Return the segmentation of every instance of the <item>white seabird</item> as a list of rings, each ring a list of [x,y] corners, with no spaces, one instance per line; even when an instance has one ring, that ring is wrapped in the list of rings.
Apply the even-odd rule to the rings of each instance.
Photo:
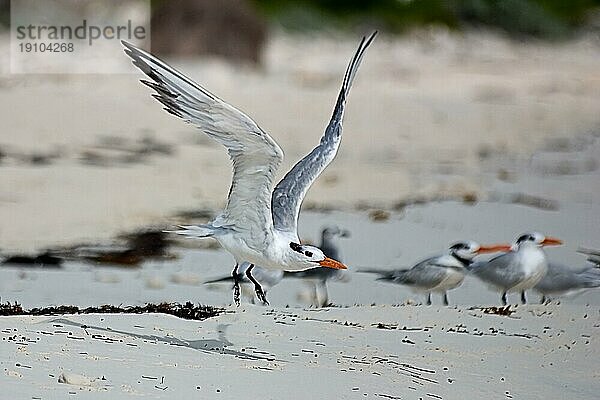
[[[157,92],[153,96],[164,105],[164,109],[187,122],[195,125],[212,138],[226,147],[233,164],[233,177],[225,209],[211,223],[195,226],[182,226],[176,233],[192,237],[204,238],[211,237],[234,256],[236,263],[233,272],[235,278],[238,265],[246,261],[252,264],[245,274],[253,281],[251,272],[255,264],[266,268],[292,271],[303,270],[320,266],[337,269],[346,269],[346,265],[327,257],[318,247],[301,244],[297,231],[298,216],[302,202],[308,189],[335,156],[341,140],[343,115],[347,96],[365,51],[376,36],[376,31],[368,37],[363,37],[356,52],[348,65],[332,116],[319,145],[295,165],[273,189],[275,174],[283,158],[283,153],[279,145],[250,118],[244,113],[225,102],[162,61],[148,53],[126,42],[122,42],[127,55],[133,59],[133,64],[151,79],[141,81]],[[255,287],[258,298],[266,303],[266,297],[257,281]],[[239,305],[239,284],[235,283],[234,300]]]
[[[526,304],[525,291],[532,288],[540,282],[548,270],[546,255],[542,249],[543,246],[563,244],[559,239],[545,236],[537,231],[521,235],[512,246],[511,251],[486,261],[476,263],[470,266],[470,272],[475,276],[503,293],[501,298],[503,305],[507,305],[507,292],[521,292],[521,303]]]
[[[484,246],[472,241],[464,241],[451,245],[445,254],[428,258],[407,269],[394,270],[378,269],[362,269],[357,272],[375,273],[379,275],[379,280],[406,285],[417,291],[427,292],[427,305],[431,305],[431,292],[437,292],[443,295],[444,305],[449,305],[447,291],[456,288],[462,284],[468,268],[475,256],[479,254],[510,250],[510,246],[505,244]]]
[[[579,267],[572,267],[555,262],[549,261],[546,275],[532,288],[543,296],[540,301],[543,305],[550,296],[574,295],[590,289],[600,287],[600,268],[595,264],[591,262]]]

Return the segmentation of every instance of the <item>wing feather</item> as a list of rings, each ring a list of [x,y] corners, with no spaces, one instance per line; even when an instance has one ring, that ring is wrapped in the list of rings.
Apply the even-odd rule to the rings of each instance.
[[[368,37],[363,37],[356,52],[348,65],[332,116],[319,145],[295,165],[277,185],[273,192],[271,201],[272,205],[273,221],[275,229],[296,234],[298,216],[303,199],[311,185],[335,157],[341,140],[343,115],[347,96],[366,49],[370,45],[377,33],[376,31]]]
[[[133,59],[133,64],[151,79],[141,81],[156,92],[153,97],[163,104],[165,110],[187,122],[195,125],[212,138],[226,147],[233,164],[233,177],[226,207],[219,219],[220,226],[226,226],[250,232],[248,245],[258,248],[263,246],[266,236],[272,229],[271,196],[275,173],[283,158],[283,152],[274,140],[244,113],[223,101],[181,73],[150,54],[128,43],[123,41],[126,54]]]

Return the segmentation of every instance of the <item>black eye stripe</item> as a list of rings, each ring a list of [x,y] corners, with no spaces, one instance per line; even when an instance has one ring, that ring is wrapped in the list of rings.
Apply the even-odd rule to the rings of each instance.
[[[292,242],[291,241],[289,245],[291,249],[299,253],[303,253],[302,248],[302,246],[300,244]]]

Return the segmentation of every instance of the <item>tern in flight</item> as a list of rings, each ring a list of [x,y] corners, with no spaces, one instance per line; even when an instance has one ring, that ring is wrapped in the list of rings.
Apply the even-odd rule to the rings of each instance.
[[[547,272],[548,268],[548,262],[542,247],[546,246],[563,244],[559,239],[545,236],[538,232],[522,234],[512,246],[511,251],[489,260],[473,264],[470,268],[471,273],[494,288],[502,292],[501,298],[503,305],[507,305],[507,292],[521,292],[521,303],[526,304],[525,291],[534,287],[540,282]]]
[[[154,56],[123,41],[126,54],[133,59],[133,64],[150,79],[141,81],[157,92],[153,96],[163,104],[166,111],[196,126],[226,148],[233,164],[233,176],[225,209],[211,222],[203,225],[181,226],[175,233],[192,237],[205,238],[212,237],[235,258],[236,264],[231,274],[236,278],[238,265],[247,262],[251,264],[245,273],[255,284],[256,294],[261,301],[268,303],[260,284],[252,276],[252,270],[255,264],[268,269],[295,271],[319,267],[342,269],[348,268],[338,261],[325,256],[322,250],[314,246],[301,244],[297,231],[298,216],[302,202],[309,188],[336,155],[341,139],[344,110],[347,96],[366,49],[372,42],[377,32],[363,38],[347,68],[331,119],[317,147],[295,165],[273,189],[275,174],[283,159],[283,153],[279,145],[248,116],[219,98]],[[239,306],[239,284],[236,279],[234,290],[234,300]]]
[[[431,305],[431,292],[437,292],[443,294],[444,304],[449,305],[447,291],[455,288],[461,285],[467,272],[467,268],[478,254],[511,250],[509,245],[494,245],[484,246],[472,241],[464,241],[452,245],[446,253],[423,260],[409,269],[394,270],[376,269],[364,269],[357,272],[375,273],[381,276],[377,279],[394,283],[406,285],[418,291],[427,292],[427,305]]]

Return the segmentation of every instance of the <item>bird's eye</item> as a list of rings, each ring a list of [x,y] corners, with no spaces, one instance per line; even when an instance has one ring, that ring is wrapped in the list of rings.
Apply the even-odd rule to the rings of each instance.
[[[313,255],[313,253],[309,251],[305,251],[305,252],[304,254],[308,257],[312,257]]]

